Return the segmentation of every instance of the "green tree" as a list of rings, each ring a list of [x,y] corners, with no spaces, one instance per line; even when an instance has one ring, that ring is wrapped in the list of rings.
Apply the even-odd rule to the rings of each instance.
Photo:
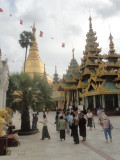
[[[24,65],[24,73],[25,71],[25,67],[26,63],[27,53],[28,47],[32,45],[33,38],[34,40],[33,33],[32,32],[24,31],[20,34],[20,38],[19,41],[20,45],[22,48],[26,48],[25,56]]]
[[[31,107],[33,110],[38,111],[40,110],[41,105],[51,105],[52,103],[51,99],[52,89],[50,85],[45,81],[43,77],[37,76],[36,76],[32,79],[29,75],[25,73],[20,73],[22,74],[12,74],[9,79],[10,83],[7,94],[7,106],[11,107],[13,110],[17,110],[21,112],[21,131],[24,132],[29,132],[30,130],[30,121],[29,108]]]

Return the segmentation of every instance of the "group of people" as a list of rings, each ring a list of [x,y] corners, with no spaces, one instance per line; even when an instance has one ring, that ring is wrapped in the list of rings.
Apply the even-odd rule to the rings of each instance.
[[[60,141],[65,140],[66,138],[66,133],[69,133],[73,138],[73,140],[75,144],[79,144],[80,140],[79,139],[79,135],[83,138],[82,141],[86,141],[86,127],[88,126],[90,129],[91,132],[93,127],[95,128],[95,126],[93,114],[90,109],[88,109],[86,114],[83,113],[85,112],[78,110],[74,110],[74,111],[70,109],[63,110],[57,109],[56,112],[55,120],[56,128],[56,132],[57,130],[60,134]],[[108,141],[108,134],[111,142],[112,142],[112,138],[110,124],[111,124],[110,121],[107,116],[104,112],[103,109],[99,108],[97,112],[98,116],[99,123],[102,127],[103,128],[106,141],[107,143]],[[42,136],[41,140],[45,139],[46,138],[50,139],[50,136],[48,131],[47,122],[48,122],[47,119],[45,112],[43,112],[43,121],[41,122],[43,125]]]
[[[79,135],[80,133],[80,137],[81,136],[83,137],[83,141],[86,141],[86,121],[87,121],[85,117],[84,116],[83,112],[77,111],[78,110],[74,111],[73,111],[70,107],[70,111],[69,109],[65,111],[57,110],[56,113],[55,121],[56,127],[56,131],[60,132],[60,140],[64,139],[65,141],[65,133],[70,133],[73,138],[73,140],[75,144],[79,144]],[[79,133],[78,135],[78,129],[79,127]]]

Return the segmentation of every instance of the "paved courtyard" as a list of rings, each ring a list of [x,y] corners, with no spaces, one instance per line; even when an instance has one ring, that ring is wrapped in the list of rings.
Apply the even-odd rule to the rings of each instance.
[[[68,134],[66,136],[66,141],[60,141],[59,138],[59,133],[56,132],[54,122],[55,116],[55,112],[50,112],[48,115],[48,122],[49,120],[48,127],[51,138],[50,140],[45,139],[47,140],[42,141],[40,140],[42,131],[42,125],[40,122],[38,125],[39,130],[40,128],[40,132],[38,134],[29,136],[22,136],[20,137],[21,141],[21,145],[17,147],[8,148],[11,150],[11,155],[7,156],[4,156],[0,157],[0,160],[84,160],[120,160],[120,116],[116,117],[110,117],[110,120],[114,127],[113,131],[112,132],[113,138],[113,142],[105,143],[104,135],[102,130],[100,126],[97,123],[97,117],[95,117],[96,128],[91,131],[87,128],[87,141],[85,142],[81,142],[77,145],[73,144],[73,140],[71,136]],[[18,129],[20,126],[20,114],[17,113],[14,117],[14,122],[17,126]],[[42,113],[40,113],[39,118],[39,120],[42,120]],[[80,139],[82,139],[81,136]]]

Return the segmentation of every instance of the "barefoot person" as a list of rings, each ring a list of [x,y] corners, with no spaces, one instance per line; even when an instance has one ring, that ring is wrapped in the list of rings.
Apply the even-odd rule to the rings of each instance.
[[[87,118],[87,126],[91,128],[89,129],[92,130],[93,124],[93,115],[90,109],[88,109]]]
[[[82,141],[86,141],[86,119],[84,118],[84,114],[82,112],[81,117],[79,120],[79,129],[80,133],[79,131],[80,135],[81,136],[83,137],[83,139]]]
[[[45,137],[46,138],[50,139],[50,136],[48,130],[47,124],[47,120],[46,115],[43,115],[43,122],[41,122],[41,121],[39,122],[43,124],[42,135],[41,141],[42,139],[43,141]]]
[[[110,121],[107,116],[108,115],[104,115],[103,117],[103,121],[102,121],[104,129],[104,133],[107,144],[108,142],[108,136],[109,134],[110,142],[112,142],[112,138],[111,131],[109,127],[110,123]]]
[[[64,139],[65,141],[65,132],[66,126],[66,122],[63,118],[63,116],[61,116],[59,121],[58,124],[60,132],[60,140]]]

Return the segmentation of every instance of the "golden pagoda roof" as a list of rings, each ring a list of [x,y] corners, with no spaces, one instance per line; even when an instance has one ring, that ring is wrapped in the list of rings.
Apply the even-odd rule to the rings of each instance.
[[[32,76],[34,76],[34,74],[43,74],[44,72],[44,65],[40,58],[39,54],[37,41],[36,37],[36,33],[35,22],[33,25],[33,28],[32,28],[34,40],[33,39],[32,46],[30,48],[28,57],[26,61],[26,65],[25,68],[26,66],[25,72],[28,73]]]
[[[28,56],[26,62],[25,68],[25,72],[28,73],[31,77],[35,77],[33,76],[37,74],[39,75],[39,74],[43,76],[44,76],[44,71],[45,73],[44,69],[44,65],[41,59],[40,58],[39,53],[37,40],[36,36],[36,32],[35,23],[34,23],[32,28],[33,34],[34,39],[33,37],[33,39],[32,46],[30,47]],[[49,77],[50,76],[46,74],[47,79],[49,83],[52,83],[52,79]]]

